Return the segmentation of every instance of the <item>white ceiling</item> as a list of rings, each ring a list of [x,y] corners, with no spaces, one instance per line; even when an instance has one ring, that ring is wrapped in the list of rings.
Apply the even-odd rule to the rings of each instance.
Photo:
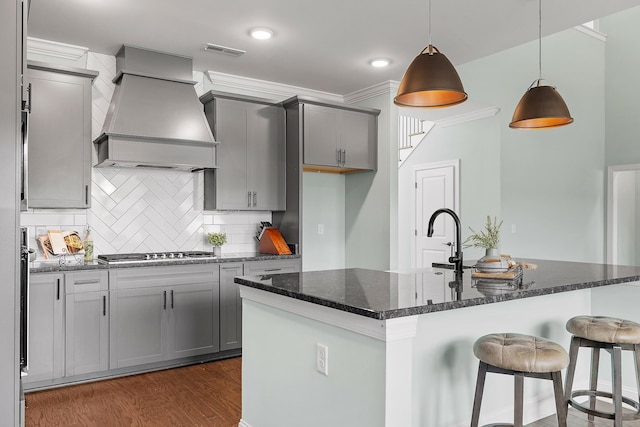
[[[410,62],[428,43],[428,0],[80,0],[31,0],[28,36],[86,47],[95,52],[114,55],[122,44],[126,44],[193,57],[195,70],[208,70],[276,82],[343,95],[389,80],[399,81]],[[536,39],[538,31],[538,0],[432,0],[432,41],[456,66]],[[543,35],[557,32],[640,4],[640,0],[544,0],[543,5]],[[246,54],[238,58],[202,51],[206,42],[246,50]],[[249,29],[261,26],[273,28],[275,37],[268,41],[256,41],[248,36]],[[377,57],[387,57],[393,62],[385,69],[375,69],[367,63]]]

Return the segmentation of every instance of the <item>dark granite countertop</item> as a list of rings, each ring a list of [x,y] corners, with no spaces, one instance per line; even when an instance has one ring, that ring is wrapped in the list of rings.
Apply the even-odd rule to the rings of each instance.
[[[640,267],[543,260],[526,260],[538,266],[536,270],[524,270],[521,278],[513,281],[471,279],[472,270],[464,270],[462,284],[456,281],[453,270],[439,268],[415,270],[404,273],[386,272],[362,269],[346,269],[270,275],[236,277],[235,282],[250,287],[376,319],[388,319],[512,300],[628,282],[640,281]]]
[[[300,255],[277,255],[254,253],[239,253],[235,254],[223,254],[221,257],[213,259],[178,259],[170,261],[145,261],[122,264],[105,264],[94,261],[86,263],[79,257],[68,256],[65,260],[36,261],[29,264],[30,269],[30,273],[57,272],[102,269],[130,268],[160,266],[182,265],[195,264],[238,262],[243,262],[300,258]]]

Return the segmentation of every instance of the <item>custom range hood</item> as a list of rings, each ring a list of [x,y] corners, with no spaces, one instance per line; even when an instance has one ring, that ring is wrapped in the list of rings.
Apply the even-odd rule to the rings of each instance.
[[[101,134],[95,141],[98,153],[98,162],[95,167],[157,168],[192,171],[216,167],[215,141],[204,114],[202,105],[195,91],[192,70],[192,59],[125,45],[116,54],[117,74],[113,81],[116,85]]]

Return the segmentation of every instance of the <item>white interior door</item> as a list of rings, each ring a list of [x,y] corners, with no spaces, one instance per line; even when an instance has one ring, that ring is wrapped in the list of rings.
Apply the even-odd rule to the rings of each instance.
[[[436,163],[418,166],[414,169],[415,185],[414,209],[415,239],[415,245],[413,265],[417,268],[430,267],[435,262],[442,263],[448,260],[455,237],[454,221],[450,216],[445,214],[439,215],[434,224],[434,232],[431,238],[427,237],[428,223],[433,212],[440,208],[449,208],[459,214],[459,160],[448,162]]]
[[[640,265],[640,164],[610,166],[608,172],[608,186],[607,263],[621,265]]]

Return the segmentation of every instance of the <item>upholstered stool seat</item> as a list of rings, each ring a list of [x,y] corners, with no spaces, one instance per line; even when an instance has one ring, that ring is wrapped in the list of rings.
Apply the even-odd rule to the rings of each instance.
[[[565,400],[574,408],[587,414],[590,421],[594,416],[614,420],[614,427],[622,427],[623,420],[640,419],[640,343],[640,324],[630,321],[616,318],[596,316],[578,316],[569,320],[566,325],[567,330],[573,335],[570,350],[570,363],[567,372],[567,382],[565,388]],[[622,378],[621,353],[624,349],[634,353],[636,369],[636,380],[639,394],[637,402],[622,395]],[[572,390],[578,354],[580,347],[592,348],[590,383],[589,390]],[[600,349],[606,350],[612,356],[612,393],[598,390],[598,373]],[[603,397],[611,400],[613,407],[613,412],[607,412],[596,409],[596,397]],[[574,400],[579,396],[588,396],[589,407]],[[623,413],[622,402],[634,408],[635,412]]]
[[[563,347],[553,342],[543,338],[527,335],[511,333],[486,334],[475,342],[473,349],[475,355],[480,361],[473,409],[471,427],[477,427],[478,423],[485,379],[487,372],[514,375],[515,391],[514,427],[523,427],[523,391],[524,377],[529,377],[552,380],[553,384],[558,422],[560,426],[566,426],[566,407],[562,385],[561,372],[569,363],[569,357]]]

